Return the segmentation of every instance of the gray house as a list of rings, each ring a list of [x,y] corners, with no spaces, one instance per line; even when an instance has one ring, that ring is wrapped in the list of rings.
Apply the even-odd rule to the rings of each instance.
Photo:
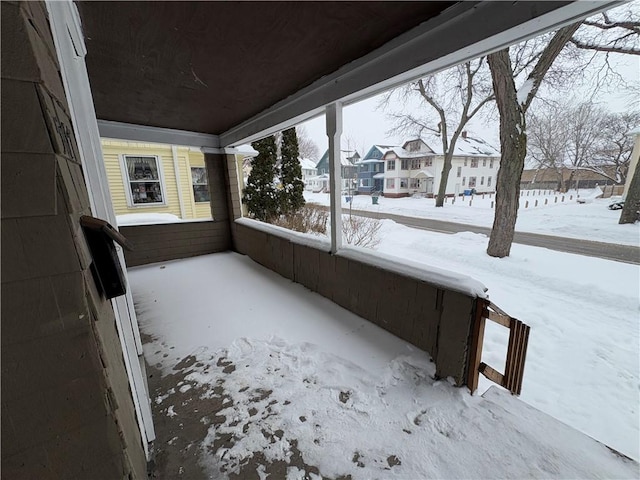
[[[356,187],[358,167],[356,165],[360,158],[359,152],[346,151],[342,150],[340,152],[341,176],[342,180],[341,185],[341,190],[345,191],[350,189],[355,190]],[[329,174],[329,150],[326,150],[316,166],[318,176],[321,177]],[[328,190],[326,187],[324,190]]]
[[[383,145],[373,145],[364,157],[356,163],[358,167],[358,188],[357,190],[359,194],[370,194],[374,192],[382,192],[384,187],[384,162],[382,158],[387,151],[394,147]]]

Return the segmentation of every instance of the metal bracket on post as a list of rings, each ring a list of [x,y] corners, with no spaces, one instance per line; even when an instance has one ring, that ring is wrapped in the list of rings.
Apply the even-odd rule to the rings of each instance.
[[[326,106],[326,129],[328,138],[329,152],[330,198],[331,226],[331,253],[334,254],[342,247],[342,219],[341,196],[341,161],[340,157],[342,126],[342,104],[338,102]]]

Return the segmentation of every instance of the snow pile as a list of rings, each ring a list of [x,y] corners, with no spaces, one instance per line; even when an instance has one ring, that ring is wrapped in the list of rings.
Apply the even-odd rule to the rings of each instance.
[[[310,343],[291,344],[277,337],[264,341],[239,338],[226,349],[198,351],[195,356],[198,361],[184,380],[206,389],[200,398],[224,397],[226,407],[214,414],[225,419],[211,426],[199,451],[201,463],[213,479],[221,474],[246,474],[256,469],[250,462],[257,457],[268,464],[279,461],[299,464],[288,467],[287,478],[301,478],[306,473],[311,478],[350,476],[354,479],[389,478],[599,478],[604,477],[633,478],[638,474],[637,465],[620,459],[605,447],[501,392],[491,392],[491,400],[469,396],[465,390],[454,388],[446,382],[432,380],[436,369],[424,353],[396,357],[377,373],[373,374]],[[204,414],[201,421],[207,425],[211,419]]]

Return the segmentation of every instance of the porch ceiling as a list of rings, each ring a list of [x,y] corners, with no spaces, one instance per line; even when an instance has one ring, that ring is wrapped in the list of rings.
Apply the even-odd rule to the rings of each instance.
[[[615,4],[616,0],[596,1],[534,1],[500,2],[485,0],[473,2],[366,2],[358,1],[336,2],[153,2],[78,2],[87,50],[86,60],[97,117],[101,120],[215,135],[221,146],[235,145],[277,130],[321,112],[324,106],[336,101],[351,101],[403,83],[431,71],[437,70],[583,18]]]
[[[86,60],[97,115],[99,119],[213,134],[224,132],[344,65],[374,50],[400,34],[439,14],[455,2],[78,2],[88,52]]]

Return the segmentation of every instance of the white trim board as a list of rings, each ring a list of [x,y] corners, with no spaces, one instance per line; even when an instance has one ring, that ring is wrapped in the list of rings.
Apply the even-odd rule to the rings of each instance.
[[[57,1],[47,0],[46,4],[58,59],[75,135],[81,159],[92,214],[116,226],[116,219],[111,200],[103,158],[100,139],[84,56],[86,51],[81,33],[80,17],[73,1]],[[142,346],[130,288],[126,295],[111,299],[117,329],[143,447],[146,459],[150,459],[149,443],[155,439],[155,434],[146,379],[141,364]],[[121,246],[116,246],[121,265],[126,266]]]
[[[100,137],[121,140],[184,146],[199,147],[219,148],[220,144],[218,136],[209,134],[180,130],[171,129],[104,120],[97,120]]]

